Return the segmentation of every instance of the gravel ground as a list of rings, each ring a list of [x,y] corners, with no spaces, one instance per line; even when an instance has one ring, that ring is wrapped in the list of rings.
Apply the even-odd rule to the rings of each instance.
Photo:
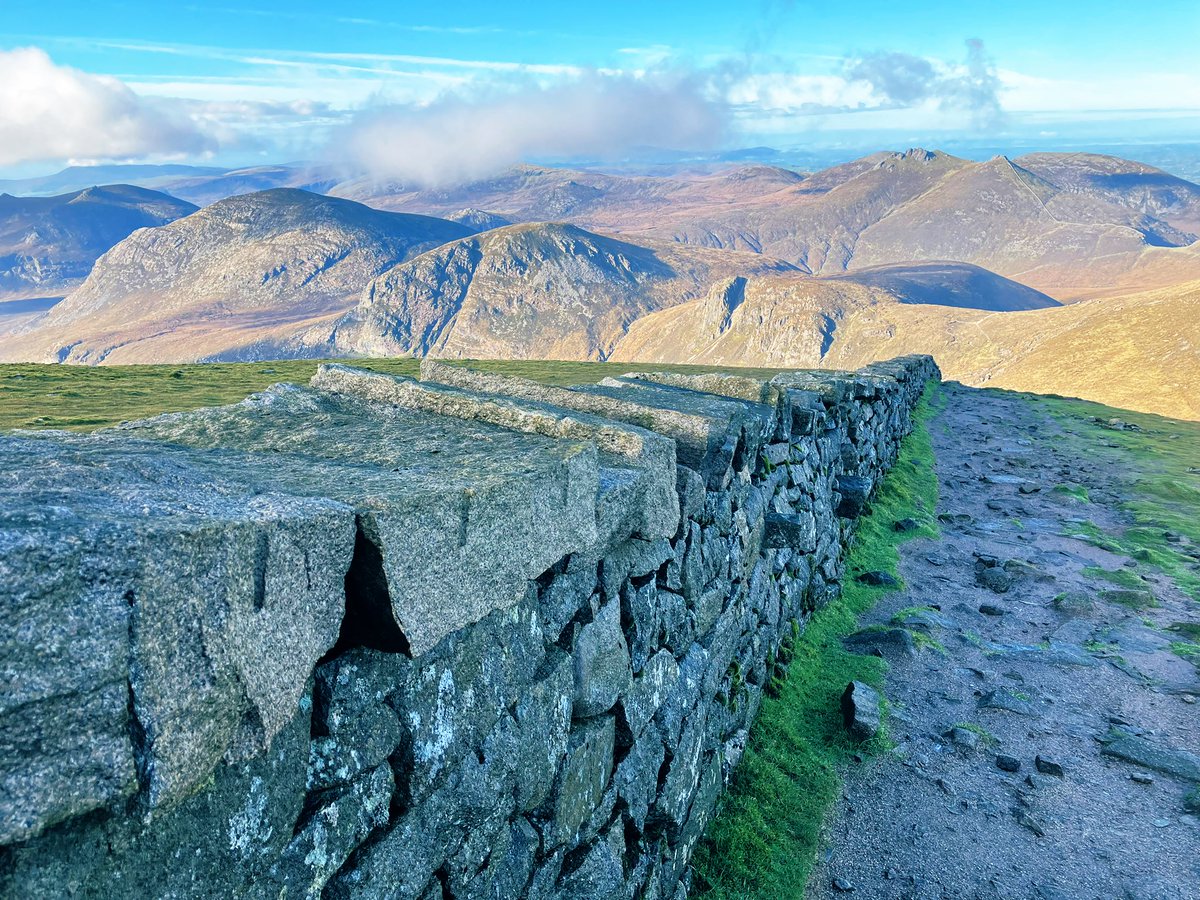
[[[905,652],[905,642],[880,639],[879,648],[892,662],[886,685],[894,752],[866,760],[846,777],[844,794],[827,821],[825,852],[809,883],[809,897],[928,898],[1154,898],[1200,898],[1200,814],[1184,797],[1200,783],[1200,681],[1196,667],[1171,651],[1168,624],[1200,622],[1200,605],[1135,561],[1071,537],[1084,518],[1115,534],[1122,527],[1123,474],[1071,449],[1052,419],[1032,404],[1013,396],[947,385],[945,408],[931,424],[941,488],[941,539],[912,541],[902,546],[900,569],[906,589],[888,595],[862,624],[902,624],[918,636],[918,650]],[[1084,574],[1084,568],[1132,571],[1142,582],[1134,592]],[[1091,502],[1083,502],[1053,488],[1066,482],[1086,486]]]

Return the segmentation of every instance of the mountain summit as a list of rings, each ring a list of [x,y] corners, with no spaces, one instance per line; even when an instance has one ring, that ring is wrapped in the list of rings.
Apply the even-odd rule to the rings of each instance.
[[[152,190],[121,184],[87,188],[51,197],[18,197],[0,193],[0,300],[63,295],[86,278],[97,258],[137,229],[165,224],[197,210],[194,205]]]
[[[103,256],[82,286],[40,320],[33,331],[7,340],[7,344],[23,343],[26,357],[77,362],[177,360],[185,347],[188,358],[225,358],[281,329],[294,329],[302,323],[343,312],[357,300],[363,285],[380,272],[431,247],[472,233],[471,227],[431,217],[383,212],[348,201],[293,189],[275,189],[226,199],[163,227],[136,232]]]

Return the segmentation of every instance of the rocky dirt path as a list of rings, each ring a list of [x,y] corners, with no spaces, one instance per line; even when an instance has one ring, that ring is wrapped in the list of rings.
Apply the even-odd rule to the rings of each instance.
[[[965,898],[1200,898],[1200,818],[1193,792],[1200,782],[1200,684],[1196,667],[1171,651],[1170,624],[1200,622],[1200,605],[1138,563],[1074,537],[1085,519],[1112,533],[1121,529],[1122,474],[1070,449],[1052,418],[1019,397],[947,385],[944,408],[931,424],[941,490],[941,538],[904,544],[899,568],[906,588],[887,595],[864,623],[876,625],[877,646],[892,662],[886,686],[894,751],[866,761],[847,777],[844,795],[827,822],[827,850],[809,882],[810,897]],[[1122,588],[1096,577],[1095,567],[1141,575],[1139,586]],[[1091,501],[1085,503],[1056,486],[1073,483],[1085,486]],[[908,635],[878,628],[903,625]]]

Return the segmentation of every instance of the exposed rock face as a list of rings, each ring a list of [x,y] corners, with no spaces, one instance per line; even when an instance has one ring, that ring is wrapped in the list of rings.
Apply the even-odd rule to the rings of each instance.
[[[196,206],[160,192],[118,184],[89,188],[53,197],[16,197],[0,193],[0,299],[61,296],[80,284],[87,276],[97,258],[138,229],[162,225],[193,212]]]
[[[734,279],[714,286],[706,296],[645,316],[633,323],[612,353],[613,360],[716,363],[730,365],[824,366],[829,355],[843,349],[847,329],[864,318],[891,321],[913,318],[947,316],[952,306],[964,309],[964,318],[975,313],[1041,309],[1060,305],[1047,296],[971,265],[941,263],[882,267],[835,278],[813,278],[794,273]],[[849,352],[872,353],[879,337],[863,333]],[[920,306],[915,312],[902,308]]]
[[[290,334],[304,323],[342,312],[354,303],[365,283],[389,267],[434,246],[472,232],[467,226],[427,217],[385,213],[345,201],[291,189],[278,189],[226,199],[160,229],[139,231],[103,255],[84,284],[37,323],[37,330],[11,340],[0,352],[2,356],[36,361],[107,362],[146,362],[180,359],[181,347],[188,346],[186,358],[254,358],[256,348],[281,331]]]
[[[838,588],[851,521],[836,514],[848,478],[875,483],[893,461],[923,386],[938,373],[930,358],[911,357],[851,373],[790,373],[771,382],[736,376],[641,375],[568,390],[461,370],[427,364],[420,382],[326,366],[308,388],[280,385],[235,406],[165,416],[84,437],[55,433],[0,438],[0,601],[9,612],[0,627],[0,893],[6,896],[169,897],[675,897],[687,887],[686,864],[746,739],[781,640]]]
[[[797,271],[790,265],[748,254],[726,254],[659,243],[633,244],[568,225],[540,224],[502,228],[445,245],[384,273],[367,287],[360,305],[335,322],[325,335],[306,337],[301,345],[310,353],[314,337],[326,354],[435,356],[469,358],[518,358],[604,359],[632,321],[647,313],[675,305],[704,292],[712,279],[728,272]]]

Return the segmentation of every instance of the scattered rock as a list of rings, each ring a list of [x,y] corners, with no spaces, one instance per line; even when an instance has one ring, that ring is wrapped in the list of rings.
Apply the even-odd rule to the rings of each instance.
[[[1075,645],[1063,642],[1051,641],[1048,646],[1019,644],[989,643],[986,648],[989,655],[1011,658],[1052,665],[1077,666],[1091,667],[1097,665],[1096,659]]]
[[[1135,609],[1142,609],[1157,606],[1158,602],[1151,591],[1139,589],[1108,589],[1100,592],[1100,598],[1108,602],[1115,603]]]
[[[1089,612],[1093,607],[1093,602],[1089,595],[1081,591],[1071,591],[1059,594],[1054,598],[1053,603],[1056,609],[1068,614],[1076,614]]]
[[[864,584],[872,586],[895,587],[899,586],[899,580],[894,576],[889,573],[881,571],[869,571],[856,576],[856,580]]]
[[[1019,771],[1021,767],[1021,763],[1017,758],[1010,755],[1000,754],[995,757],[995,763],[998,768],[1004,771],[1014,773]]]
[[[893,624],[909,628],[918,629],[925,632],[932,632],[933,628],[953,629],[956,625],[955,621],[932,608],[926,609],[918,609],[907,613],[902,617],[895,616],[891,619]]]
[[[1007,593],[1013,585],[1013,576],[1000,567],[994,566],[984,568],[976,574],[977,583],[981,586],[999,594]]]
[[[959,726],[955,726],[949,730],[946,734],[952,744],[970,750],[974,750],[978,748],[981,742],[981,736],[974,730]]]
[[[846,879],[841,877],[837,877],[832,880],[832,886],[835,891],[843,893],[848,893],[856,891],[854,885]]]
[[[1062,764],[1054,760],[1038,755],[1035,758],[1035,766],[1038,772],[1043,774],[1063,778],[1065,773]]]
[[[1037,837],[1043,837],[1046,832],[1043,824],[1023,809],[1018,809],[1015,813],[1016,822],[1034,833]]]
[[[1016,696],[1007,690],[1000,688],[986,693],[981,696],[978,702],[980,708],[1003,710],[1032,717],[1035,713],[1031,703]]]
[[[1041,490],[1041,486],[1037,484],[1027,482],[1019,485],[1018,488],[1019,493],[1023,495],[1028,495],[1040,492]]]
[[[858,681],[853,681],[848,684],[841,698],[841,708],[846,729],[853,738],[860,741],[868,740],[877,734],[880,726],[880,696],[874,689]]]
[[[972,523],[974,520],[971,515],[963,513],[954,514],[942,513],[937,516],[938,521],[943,524],[952,525],[964,525]]]
[[[1189,752],[1160,746],[1140,737],[1127,733],[1119,733],[1101,749],[1101,754],[1134,763],[1141,766],[1195,782],[1200,783],[1200,756]]]
[[[925,557],[926,562],[936,567],[941,567],[945,565],[947,561],[946,558],[936,554],[930,554]]]
[[[1130,779],[1136,783],[1146,785],[1152,785],[1155,781],[1154,776],[1149,773],[1141,772],[1135,772],[1130,775]]]
[[[1029,773],[1025,779],[1025,783],[1030,787],[1038,791],[1043,791],[1052,786],[1053,782],[1048,777],[1044,775],[1033,773]]]
[[[1020,559],[1008,559],[1003,564],[1003,568],[1006,572],[1014,577],[1036,577],[1044,575],[1038,566],[1026,560]]]
[[[1006,612],[1001,608],[992,604],[984,603],[979,606],[979,612],[985,615],[996,617],[1002,617]]]
[[[853,652],[878,656],[886,658],[915,657],[917,652],[916,644],[911,632],[903,628],[873,628],[854,633],[844,639],[844,645]]]
[[[916,530],[920,527],[920,523],[915,519],[910,517],[906,517],[895,522],[893,527],[896,532],[904,533],[908,533]]]
[[[996,475],[986,474],[979,477],[980,481],[986,484],[997,485],[1021,485],[1027,483],[1025,479],[1019,476],[1007,475],[1002,474]]]

